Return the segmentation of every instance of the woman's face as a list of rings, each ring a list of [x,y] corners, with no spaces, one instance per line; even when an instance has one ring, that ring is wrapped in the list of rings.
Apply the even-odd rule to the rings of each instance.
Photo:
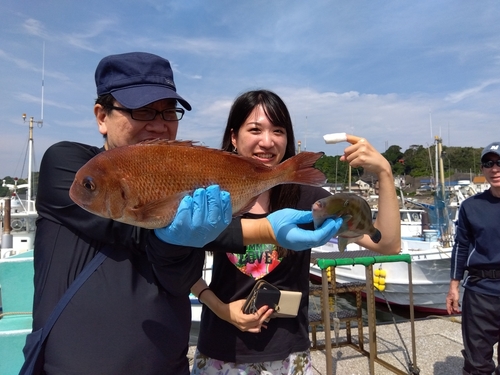
[[[285,154],[287,143],[287,136],[285,128],[276,126],[272,124],[266,115],[263,107],[260,105],[253,110],[237,132],[232,131],[231,137],[233,146],[237,149],[238,154],[244,156],[251,157],[260,161],[267,166],[275,166],[281,162]]]

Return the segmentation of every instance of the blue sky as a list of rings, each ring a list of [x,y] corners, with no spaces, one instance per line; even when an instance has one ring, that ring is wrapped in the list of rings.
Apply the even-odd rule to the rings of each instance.
[[[390,145],[399,145],[404,151],[412,144],[430,146],[435,135],[442,137],[444,145],[481,147],[500,138],[500,4],[496,1],[390,1],[298,1],[266,0],[246,1],[88,0],[84,1],[48,0],[3,0],[0,4],[0,176],[27,177],[26,149],[28,138],[28,122],[23,123],[22,114],[41,120],[42,70],[44,74],[43,127],[34,129],[35,171],[47,146],[61,140],[70,140],[96,145],[103,145],[92,114],[95,97],[94,70],[100,59],[109,54],[137,51],[156,53],[170,60],[173,66],[178,92],[192,104],[193,108],[180,123],[178,138],[197,140],[211,147],[219,147],[229,108],[235,97],[246,90],[264,88],[276,91],[288,105],[295,125],[296,137],[308,151],[323,151],[328,155],[341,154],[345,144],[326,145],[321,137],[327,133],[346,132],[365,137],[382,153]]]

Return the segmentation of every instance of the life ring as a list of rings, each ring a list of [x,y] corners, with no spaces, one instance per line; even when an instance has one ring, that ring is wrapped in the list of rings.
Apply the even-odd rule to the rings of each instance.
[[[23,228],[24,224],[22,219],[13,219],[11,223],[11,227],[13,231],[19,231]]]

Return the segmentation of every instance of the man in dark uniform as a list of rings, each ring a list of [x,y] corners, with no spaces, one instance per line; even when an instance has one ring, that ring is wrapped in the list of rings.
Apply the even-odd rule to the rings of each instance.
[[[490,185],[490,189],[467,199],[461,204],[451,262],[451,278],[449,291],[446,301],[449,314],[459,313],[459,285],[466,269],[469,273],[463,284],[465,290],[462,303],[462,331],[464,346],[463,354],[464,358],[463,375],[500,375],[500,366],[495,364],[493,357],[493,346],[500,341],[500,176],[500,142],[493,142],[482,151],[481,158],[481,169],[487,181]]]

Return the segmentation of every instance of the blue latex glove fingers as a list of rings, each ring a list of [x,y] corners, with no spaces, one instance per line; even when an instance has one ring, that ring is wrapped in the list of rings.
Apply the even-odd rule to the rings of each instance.
[[[316,244],[311,247],[321,246],[328,242],[331,238],[335,236],[342,225],[343,219],[339,217],[335,219],[331,218],[326,219],[324,223],[318,228],[314,232],[310,240]]]
[[[232,219],[232,209],[230,197],[229,193],[225,191],[221,191],[219,185],[212,185],[206,188],[206,197],[208,204],[208,210],[207,219],[210,224],[216,225],[222,220],[224,224],[229,224]]]
[[[232,217],[232,207],[229,193],[225,191],[220,191],[219,185],[213,185],[203,189],[196,189],[192,197],[188,196],[184,197],[179,205],[176,216],[169,226],[155,230],[156,236],[163,241],[171,244],[195,247],[202,247],[208,243],[216,239],[219,234],[224,230],[231,221]]]
[[[343,221],[341,218],[333,219],[327,219],[320,227],[313,231],[299,228],[296,224],[304,224],[312,221],[312,211],[302,211],[291,209],[282,209],[271,214],[267,217],[270,223],[278,243],[282,246],[289,249],[298,251],[320,246],[324,244],[337,233],[341,226]]]
[[[192,203],[192,224],[191,222],[192,227],[198,227],[202,226],[204,221],[207,217],[207,208],[206,189],[197,189],[193,192]]]
[[[179,228],[191,221],[192,214],[193,208],[193,198],[190,196],[185,196],[181,201],[178,208],[176,215],[169,227],[175,228]]]

